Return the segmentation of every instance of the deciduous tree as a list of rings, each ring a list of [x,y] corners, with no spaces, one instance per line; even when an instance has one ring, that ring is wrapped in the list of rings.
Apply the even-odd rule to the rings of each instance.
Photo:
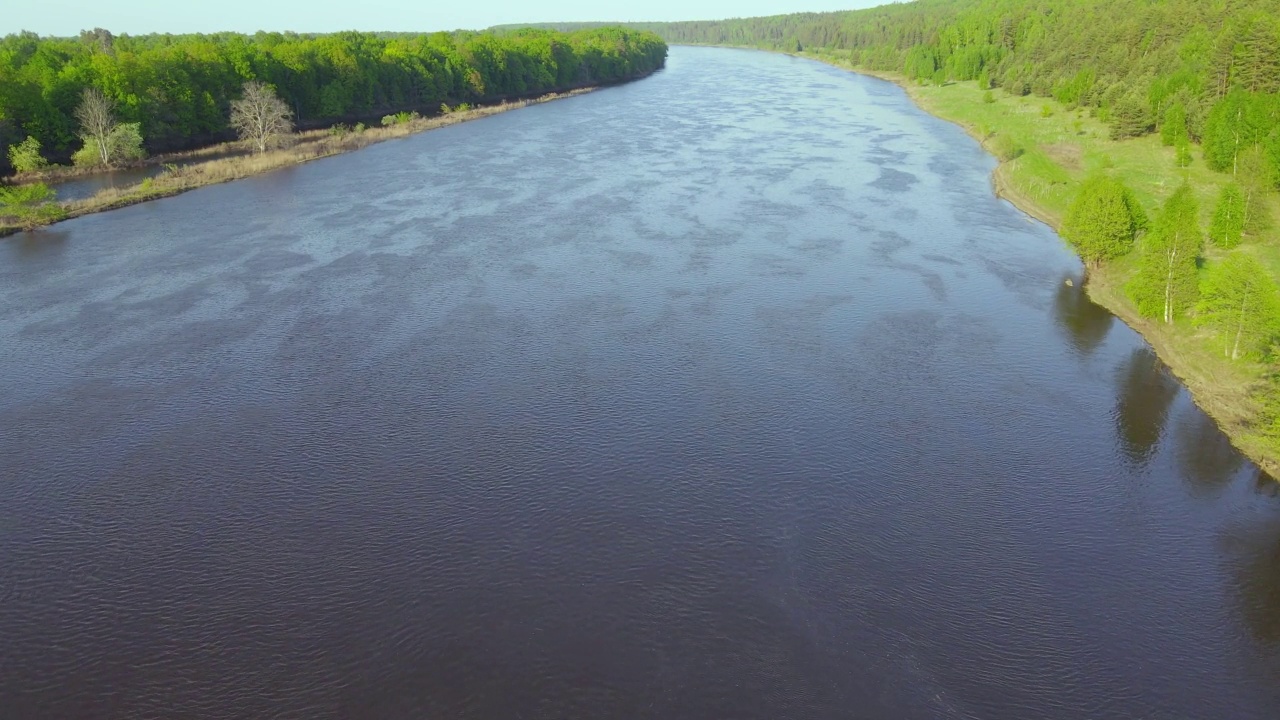
[[[1147,219],[1131,192],[1120,182],[1104,175],[1094,175],[1084,182],[1061,227],[1061,233],[1072,245],[1083,260],[1091,266],[1096,266],[1107,260],[1127,254],[1133,247],[1137,233],[1146,227]]]
[[[1252,254],[1245,252],[1232,252],[1220,261],[1211,264],[1204,274],[1198,308],[1198,322],[1214,331],[1221,339],[1224,356],[1236,360],[1246,357],[1261,357],[1280,336],[1280,290],[1265,268]]]
[[[1128,286],[1128,292],[1142,315],[1159,319],[1170,324],[1196,303],[1199,289],[1197,279],[1198,263],[1203,241],[1197,218],[1198,210],[1194,196],[1189,186],[1184,184],[1175,191],[1162,208],[1151,232],[1144,237],[1141,246],[1137,273]]]
[[[96,87],[89,87],[84,89],[80,103],[75,112],[75,116],[80,124],[80,135],[87,148],[92,144],[98,156],[99,164],[106,165],[110,162],[109,147],[110,149],[109,137],[116,124],[114,113],[114,102]]]
[[[1239,185],[1234,183],[1224,186],[1219,196],[1211,221],[1209,233],[1210,240],[1215,246],[1226,249],[1234,248],[1240,243],[1245,224],[1245,197]]]
[[[260,82],[252,81],[244,83],[242,97],[231,104],[230,124],[242,139],[253,145],[257,152],[264,152],[293,131],[292,114],[287,105],[280,99],[272,88]]]
[[[1243,219],[1245,231],[1252,233],[1259,233],[1269,229],[1272,223],[1265,201],[1267,195],[1275,185],[1276,170],[1268,154],[1259,145],[1253,145],[1241,152],[1237,162],[1235,175],[1243,193],[1245,202]]]
[[[25,140],[8,148],[8,156],[13,169],[19,173],[36,171],[48,166],[48,162],[41,153],[41,147],[39,141],[34,136],[28,136]]]
[[[72,157],[77,165],[91,166],[98,165],[109,166],[118,161],[140,159],[146,155],[142,147],[141,123],[118,123],[114,113],[114,102],[95,86],[83,90],[81,102],[74,113],[80,124],[80,135],[84,146]]]

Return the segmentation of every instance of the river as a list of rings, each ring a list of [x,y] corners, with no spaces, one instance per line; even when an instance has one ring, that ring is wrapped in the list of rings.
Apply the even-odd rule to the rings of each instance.
[[[286,170],[57,225],[0,242],[0,708],[3,718],[983,718],[987,719],[1276,718],[1280,707],[1280,501],[1275,484],[1236,452],[1133,332],[1080,294],[1080,265],[1055,234],[991,194],[992,159],[958,128],[921,113],[896,86],[805,60],[747,51],[674,48],[666,71],[636,83],[470,122]]]

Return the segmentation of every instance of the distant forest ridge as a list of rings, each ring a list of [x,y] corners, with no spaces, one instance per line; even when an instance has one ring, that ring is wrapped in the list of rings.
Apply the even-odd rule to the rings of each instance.
[[[898,72],[922,81],[974,80],[1021,95],[1051,96],[1066,104],[1091,108],[1114,128],[1118,138],[1156,132],[1170,113],[1181,116],[1192,141],[1218,142],[1213,133],[1231,134],[1242,129],[1256,141],[1265,141],[1277,163],[1280,159],[1280,104],[1271,99],[1280,89],[1280,0],[919,0],[861,10],[708,21],[629,24],[633,29],[655,32],[671,43],[731,45],[790,51],[815,50],[844,52],[854,65],[872,70]],[[1213,120],[1214,109],[1235,92],[1231,107],[1252,115],[1246,129]],[[591,27],[594,23],[547,25],[562,30]]]
[[[123,123],[138,123],[148,151],[155,152],[188,148],[233,137],[228,126],[229,106],[250,79],[268,83],[285,101],[303,127],[406,110],[436,111],[444,104],[488,102],[626,80],[662,67],[668,47],[657,35],[632,29],[604,27],[563,32],[546,29],[418,34],[345,32],[323,35],[284,33],[115,36],[105,29],[86,31],[76,38],[41,37],[25,32],[0,38],[0,150],[33,136],[48,157],[67,159],[82,143],[74,113],[85,89],[93,86],[107,95]],[[0,173],[8,171],[7,160],[0,151]]]

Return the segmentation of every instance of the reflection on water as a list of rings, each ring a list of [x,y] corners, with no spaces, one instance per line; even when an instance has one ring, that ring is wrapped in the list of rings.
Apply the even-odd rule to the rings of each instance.
[[[1196,495],[1216,495],[1229,483],[1244,464],[1244,459],[1209,416],[1195,408],[1189,408],[1188,412],[1181,412],[1175,422],[1176,454],[1188,485]]]
[[[1244,523],[1229,530],[1224,542],[1227,552],[1235,558],[1235,588],[1242,613],[1252,634],[1257,641],[1275,647],[1280,647],[1280,515],[1273,513],[1262,519]],[[1271,493],[1276,482],[1267,478],[1265,492]]]
[[[1171,405],[1180,391],[1180,386],[1149,346],[1144,345],[1134,349],[1127,360],[1118,370],[1118,394],[1114,416],[1121,447],[1131,462],[1140,465],[1149,460],[1163,436]]]
[[[1087,296],[1081,277],[1067,276],[1059,285],[1054,297],[1054,316],[1058,326],[1077,350],[1083,354],[1088,354],[1095,350],[1106,338],[1115,320],[1114,316],[1104,308],[1096,304]]]
[[[61,226],[55,225],[36,232],[21,233],[8,239],[7,243],[16,250],[18,257],[25,261],[34,261],[60,253],[65,250],[70,233]]]

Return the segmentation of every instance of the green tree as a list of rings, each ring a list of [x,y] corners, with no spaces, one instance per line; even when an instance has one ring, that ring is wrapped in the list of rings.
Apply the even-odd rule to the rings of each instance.
[[[1177,147],[1189,142],[1186,120],[1186,109],[1181,103],[1173,103],[1165,112],[1161,126],[1161,141],[1164,146]]]
[[[1266,14],[1254,18],[1249,29],[1242,38],[1237,53],[1237,74],[1239,82],[1246,90],[1256,93],[1270,93],[1280,89],[1280,39],[1277,38],[1274,18]]]
[[[1104,175],[1095,175],[1084,181],[1061,227],[1061,235],[1070,242],[1083,261],[1095,267],[1105,261],[1127,254],[1133,247],[1137,234],[1147,226],[1147,219],[1130,190],[1118,181]]]
[[[25,140],[9,147],[8,152],[9,160],[15,171],[21,173],[38,171],[48,166],[48,161],[42,156],[40,143],[34,136],[28,136]]]
[[[43,183],[33,183],[7,188],[0,188],[0,216],[12,218],[22,227],[29,230],[41,225],[52,222],[65,216],[65,211],[56,201],[56,193]]]
[[[1221,340],[1224,356],[1236,360],[1244,357],[1257,358],[1262,356],[1280,336],[1280,289],[1260,261],[1245,251],[1227,254],[1224,259],[1209,266],[1204,275],[1201,285],[1201,296],[1198,306],[1198,322],[1214,331]]]
[[[1135,97],[1125,97],[1116,104],[1111,112],[1112,122],[1111,135],[1112,139],[1120,139],[1140,136],[1150,132],[1153,124],[1150,109],[1146,103]]]
[[[1245,195],[1238,184],[1232,183],[1223,187],[1218,199],[1211,221],[1209,233],[1210,240],[1215,246],[1226,249],[1233,248],[1240,244],[1245,225],[1245,214],[1246,208]]]
[[[1247,232],[1256,234],[1269,230],[1272,224],[1265,198],[1275,184],[1276,170],[1269,156],[1261,146],[1253,145],[1241,152],[1236,163],[1235,175],[1244,195],[1245,202],[1244,215],[1244,227]]]
[[[1193,160],[1191,149],[1189,142],[1183,141],[1176,147],[1175,162],[1176,166],[1182,168],[1189,167]]]
[[[1198,207],[1189,185],[1182,184],[1164,204],[1151,232],[1145,236],[1141,245],[1137,273],[1127,286],[1128,293],[1143,316],[1158,318],[1169,324],[1196,303],[1199,290],[1197,281],[1198,261],[1204,242],[1198,224]]]

